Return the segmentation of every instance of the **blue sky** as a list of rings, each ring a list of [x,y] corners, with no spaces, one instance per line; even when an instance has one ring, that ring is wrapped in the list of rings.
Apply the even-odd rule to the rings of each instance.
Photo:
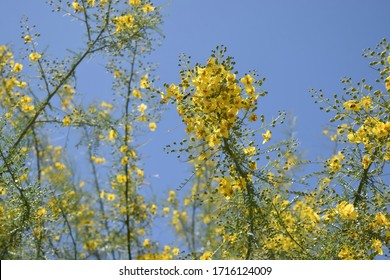
[[[165,38],[149,59],[159,63],[158,73],[161,84],[177,82],[179,77],[178,58],[182,52],[192,56],[192,61],[203,63],[207,60],[211,50],[222,44],[228,48],[228,54],[236,58],[237,70],[242,74],[250,70],[256,70],[261,77],[267,77],[263,88],[270,93],[259,102],[260,111],[268,117],[276,116],[278,110],[285,110],[297,117],[297,136],[311,159],[315,159],[317,155],[330,155],[333,147],[321,132],[331,116],[320,111],[309,93],[310,88],[323,89],[326,94],[342,93],[340,78],[347,76],[357,81],[363,78],[374,79],[376,72],[369,68],[368,61],[361,56],[363,48],[373,47],[383,38],[390,39],[390,1],[386,0],[321,0],[243,0],[239,1],[221,0],[168,0],[153,2],[157,5],[163,5],[164,23],[162,27]],[[44,1],[18,0],[0,0],[0,44],[13,44],[15,48],[22,46],[20,35],[20,19],[24,15],[29,17],[30,23],[37,26],[36,30],[42,34],[39,47],[49,46],[48,53],[54,56],[63,56],[67,48],[71,49],[78,46],[78,42],[72,39],[82,30],[78,22],[69,22],[71,18],[56,14],[50,13],[50,7]],[[174,110],[168,110],[163,116],[156,132],[148,137],[148,144],[141,149],[146,158],[146,175],[159,174],[159,178],[151,178],[152,186],[161,190],[173,189],[187,176],[184,172],[187,166],[177,160],[175,155],[167,155],[161,150],[164,146],[178,139],[184,129]],[[110,84],[100,85],[94,81],[107,77],[102,66],[81,68],[80,73],[85,79],[84,87],[89,89],[90,98],[101,100],[110,89]]]

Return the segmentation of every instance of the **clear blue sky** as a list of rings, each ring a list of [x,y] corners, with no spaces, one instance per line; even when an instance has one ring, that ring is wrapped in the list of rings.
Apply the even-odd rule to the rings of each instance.
[[[153,2],[157,5],[165,5],[163,12],[165,16],[162,30],[166,37],[151,58],[159,64],[158,72],[161,83],[177,82],[179,69],[177,65],[179,54],[184,53],[191,55],[194,62],[205,62],[212,49],[221,44],[227,46],[229,55],[234,56],[237,63],[237,70],[242,74],[249,70],[256,70],[267,79],[263,88],[270,92],[268,96],[260,100],[259,109],[267,116],[276,116],[278,110],[285,110],[297,117],[297,135],[312,160],[317,154],[330,155],[332,146],[321,133],[330,116],[320,111],[308,92],[310,88],[323,89],[329,96],[341,92],[340,79],[345,76],[352,77],[356,82],[362,78],[373,78],[376,72],[368,67],[368,61],[361,57],[362,49],[374,46],[383,38],[390,39],[390,0],[293,0],[242,0],[238,1],[222,0],[160,0]],[[66,48],[77,47],[77,42],[72,39],[81,28],[77,22],[69,22],[69,17],[50,13],[50,8],[44,1],[18,0],[0,0],[0,44],[16,42],[15,47],[21,46],[19,22],[22,15],[27,15],[42,35],[40,47],[50,46],[48,52],[54,56],[62,56]],[[147,157],[146,174],[160,174],[159,178],[150,179],[154,188],[164,190],[175,187],[187,176],[181,172],[187,167],[178,161],[174,155],[164,155],[162,148],[178,138],[184,128],[174,111],[168,111],[164,116],[155,133],[150,135],[150,142],[144,146],[142,153]],[[94,82],[105,76],[103,68],[92,65],[93,72],[80,70],[85,79],[84,86],[88,91],[92,98],[103,99],[111,84],[103,85]]]

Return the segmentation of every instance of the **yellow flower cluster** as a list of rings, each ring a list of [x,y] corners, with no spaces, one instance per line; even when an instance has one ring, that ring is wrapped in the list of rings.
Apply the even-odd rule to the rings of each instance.
[[[180,86],[172,84],[166,89],[166,94],[162,96],[163,102],[174,97],[178,105],[177,109],[185,124],[187,133],[194,133],[199,140],[205,140],[210,147],[221,145],[221,139],[229,137],[229,132],[235,125],[239,112],[243,109],[247,111],[255,106],[255,103],[259,95],[255,94],[254,79],[248,74],[240,80],[244,87],[240,86],[235,74],[229,69],[219,62],[214,58],[210,58],[205,67],[197,66],[188,73],[188,77],[184,78]],[[248,97],[243,97],[244,89]],[[266,134],[267,142],[271,134]],[[188,87],[191,91],[183,93]]]
[[[336,207],[337,212],[338,212],[343,219],[350,220],[354,220],[356,219],[358,215],[353,205],[345,201],[341,201]]]
[[[342,153],[340,152],[338,152],[338,154],[333,156],[332,158],[327,161],[328,166],[330,167],[331,171],[336,172],[340,170],[341,168],[341,163],[344,159],[344,157]]]
[[[126,15],[120,16],[113,18],[113,21],[116,25],[116,31],[117,33],[125,31],[129,31],[133,26],[134,21],[134,17],[131,15],[130,14]]]

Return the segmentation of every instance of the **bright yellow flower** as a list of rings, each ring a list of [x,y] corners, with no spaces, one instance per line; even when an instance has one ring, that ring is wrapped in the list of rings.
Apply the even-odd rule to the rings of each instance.
[[[150,123],[149,124],[150,131],[153,131],[151,132],[155,131],[156,127],[157,127],[156,123],[152,122]]]
[[[74,9],[74,13],[75,12],[83,11],[83,7],[79,5],[80,4],[76,1],[75,1],[73,2],[72,3],[72,8]]]
[[[344,106],[346,110],[353,111],[359,111],[361,107],[361,103],[355,100],[351,100],[344,102],[343,105]]]
[[[387,91],[390,91],[390,76],[386,78],[385,82],[385,86]]]
[[[45,208],[40,208],[37,210],[37,214],[38,216],[42,216],[46,215],[47,211]]]
[[[208,251],[206,251],[201,257],[200,255],[200,260],[211,260],[212,254],[213,256],[212,252]]]
[[[364,96],[363,98],[362,96],[361,102],[360,102],[365,109],[366,111],[370,109],[372,106],[372,101],[370,97],[371,96]]]
[[[33,41],[32,40],[31,36],[27,35],[25,36],[23,37],[25,38],[23,38],[25,42],[25,43],[29,42]]]
[[[115,200],[115,194],[107,194],[107,199],[108,201],[112,201]]]
[[[148,4],[146,4],[146,5],[142,7],[142,9],[144,13],[148,13],[154,11],[155,9],[152,5]]]
[[[368,155],[364,155],[362,162],[363,168],[366,169],[370,166],[371,162],[370,156]]]
[[[351,220],[355,220],[357,217],[358,216],[356,211],[355,210],[353,205],[345,201],[343,201],[337,205],[336,208],[336,209],[340,215],[343,219]]]
[[[180,252],[179,248],[176,248],[176,247],[172,249],[172,254],[174,255],[178,255]]]
[[[272,131],[268,130],[266,132],[262,134],[263,139],[264,139],[262,143],[263,144],[264,144],[270,140],[271,138],[271,132]]]
[[[18,63],[16,63],[13,68],[13,71],[17,73],[18,72],[22,71],[23,67],[23,65]]]
[[[121,164],[124,165],[128,163],[128,156],[124,156],[121,160]]]
[[[246,74],[245,77],[241,78],[240,80],[245,86],[249,86],[252,85],[253,81],[254,83],[254,78],[252,77],[248,74]]]
[[[145,75],[142,77],[141,76],[140,83],[140,88],[147,88],[149,87],[148,76],[147,74]]]
[[[339,258],[345,260],[349,260],[353,259],[352,253],[351,249],[347,248],[348,247],[343,247],[340,251],[338,255]]]
[[[390,223],[388,222],[386,217],[383,213],[379,212],[381,213],[376,214],[375,219],[376,223],[380,226],[385,226]]]
[[[117,132],[114,130],[110,130],[109,133],[109,141],[113,142],[116,138],[117,136]]]
[[[327,163],[330,168],[333,172],[336,172],[340,170],[341,166],[341,161],[345,160],[344,159],[344,157],[341,152],[338,152],[338,154],[333,156],[332,158],[327,161]]]
[[[71,120],[69,116],[65,116],[62,122],[63,126],[69,126],[71,124]]]
[[[145,247],[149,247],[150,245],[150,240],[149,239],[145,239],[143,243],[144,248]]]
[[[30,61],[34,62],[35,61],[39,60],[41,58],[41,54],[37,53],[38,52],[34,52],[30,54],[29,57]]]
[[[141,1],[139,0],[129,0],[129,5],[131,5],[135,7],[139,6],[141,3]]]
[[[92,7],[96,6],[95,5],[95,0],[87,0],[88,4]]]
[[[372,242],[372,246],[371,248],[375,250],[376,250],[377,254],[379,255],[383,255],[382,245],[381,241],[377,239],[373,239]]]
[[[136,98],[141,99],[142,98],[142,94],[141,93],[138,89],[134,89],[132,92],[133,96]]]
[[[147,108],[147,105],[146,105],[143,103],[138,106],[138,111],[142,113],[140,114],[144,114],[144,113]]]
[[[67,84],[66,83],[63,87],[64,91],[68,94],[71,95],[75,93],[75,91],[71,85]]]

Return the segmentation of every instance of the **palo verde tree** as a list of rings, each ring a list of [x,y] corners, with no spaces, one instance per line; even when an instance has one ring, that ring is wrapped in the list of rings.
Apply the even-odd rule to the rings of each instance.
[[[162,22],[161,9],[148,0],[83,0],[73,1],[51,0],[50,4],[55,12],[66,15],[80,22],[83,29],[82,46],[61,59],[53,59],[39,44],[39,32],[25,20],[22,38],[25,47],[20,56],[8,45],[0,45],[0,130],[0,259],[306,259],[373,259],[389,250],[390,230],[388,167],[390,143],[389,95],[390,91],[390,45],[385,39],[373,50],[365,50],[364,55],[378,74],[373,86],[366,80],[356,83],[349,79],[343,79],[344,91],[330,98],[320,91],[311,91],[316,103],[331,116],[327,133],[335,144],[333,155],[318,164],[315,173],[304,172],[310,160],[303,158],[293,133],[277,143],[274,139],[279,127],[285,126],[286,113],[279,112],[273,117],[263,114],[262,100],[268,93],[262,89],[265,80],[254,71],[237,73],[233,57],[226,56],[226,47],[218,46],[204,63],[194,63],[184,55],[180,60],[180,83],[166,84],[163,90],[156,88],[155,67],[145,61],[162,36],[160,30]],[[142,192],[146,175],[140,150],[141,136],[154,131],[166,106],[175,106],[185,128],[185,139],[172,139],[166,150],[188,160],[193,172],[182,185],[166,193],[164,201],[156,201]],[[102,63],[113,80],[108,99],[82,103],[83,97],[87,92],[82,87],[78,70],[86,61]],[[169,243],[151,238],[157,219],[160,215],[171,227],[177,243]],[[60,135],[61,142],[53,140]]]

